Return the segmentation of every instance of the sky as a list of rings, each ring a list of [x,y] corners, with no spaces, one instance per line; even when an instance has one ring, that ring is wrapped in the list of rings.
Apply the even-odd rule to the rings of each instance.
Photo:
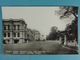
[[[45,36],[49,34],[50,32],[51,27],[54,26],[58,27],[58,30],[64,30],[66,26],[67,23],[68,25],[69,21],[67,20],[60,20],[59,16],[60,18],[60,16],[55,13],[55,11],[59,10],[59,7],[2,7],[2,18],[5,19],[11,19],[9,18],[16,19],[24,19],[27,24],[27,27],[31,29],[35,29],[39,31],[40,31],[41,34]]]

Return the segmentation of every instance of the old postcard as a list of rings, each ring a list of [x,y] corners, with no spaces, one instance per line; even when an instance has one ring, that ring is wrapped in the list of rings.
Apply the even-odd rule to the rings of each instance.
[[[6,54],[50,54],[48,55],[53,54],[78,54],[78,7],[74,6],[45,6],[41,7],[43,6],[35,6],[31,7],[27,6],[23,7],[17,7],[13,6],[15,7],[2,7],[2,22],[3,26],[2,24],[3,30],[3,53]]]

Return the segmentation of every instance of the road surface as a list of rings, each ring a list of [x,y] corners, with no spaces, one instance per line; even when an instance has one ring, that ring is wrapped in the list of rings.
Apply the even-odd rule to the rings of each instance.
[[[21,50],[22,51],[24,52],[24,50],[26,54],[76,54],[78,53],[73,51],[73,50],[65,48],[65,45],[63,48],[63,45],[59,44],[59,41],[55,40],[57,41],[51,41],[47,40],[49,41],[35,41],[26,43],[18,44],[3,44],[3,53],[8,54],[13,54],[13,52],[17,51],[17,52],[19,55]],[[8,51],[8,52],[7,53],[7,51]],[[12,52],[9,52],[10,51]]]

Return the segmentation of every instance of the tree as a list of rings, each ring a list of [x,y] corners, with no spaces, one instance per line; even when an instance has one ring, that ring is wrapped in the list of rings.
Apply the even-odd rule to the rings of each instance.
[[[54,27],[51,27],[51,32],[55,33],[56,32],[58,28],[56,26],[52,26]]]
[[[49,40],[53,40],[57,39],[58,34],[58,30],[56,29],[59,29],[55,26],[53,26],[52,28],[51,26],[51,30],[49,34],[46,39]]]
[[[78,7],[74,7],[68,6],[69,7],[64,6],[66,7],[60,7],[60,11],[59,9],[58,13],[60,16],[60,18],[66,18],[67,16],[67,18],[71,15],[73,15],[76,19],[78,16]]]
[[[76,39],[77,42],[78,38],[78,29],[77,20],[73,20],[71,24],[69,26],[68,24],[66,28],[65,31],[66,29],[68,36],[69,34],[69,38],[67,39],[71,38],[70,36],[72,35],[72,37],[73,38],[69,40]]]
[[[74,17],[74,19],[73,19],[71,24],[67,26],[65,30],[66,30],[68,36],[69,35],[70,37],[71,34],[75,37],[73,38],[77,40],[78,36],[77,38],[78,32],[77,33],[78,29],[78,26],[77,28],[78,24],[77,22],[78,18],[78,7],[74,7],[68,6],[69,7],[64,6],[66,7],[60,7],[60,10],[56,12],[61,16],[59,17],[65,19],[66,18],[70,18],[72,14]]]

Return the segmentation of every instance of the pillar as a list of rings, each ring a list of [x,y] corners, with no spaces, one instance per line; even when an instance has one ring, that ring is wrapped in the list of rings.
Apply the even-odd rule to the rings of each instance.
[[[77,47],[78,46],[77,43],[76,38],[74,41],[75,46]]]
[[[64,45],[67,45],[67,42],[66,35],[64,35]]]
[[[61,37],[59,37],[59,44],[61,44]]]

